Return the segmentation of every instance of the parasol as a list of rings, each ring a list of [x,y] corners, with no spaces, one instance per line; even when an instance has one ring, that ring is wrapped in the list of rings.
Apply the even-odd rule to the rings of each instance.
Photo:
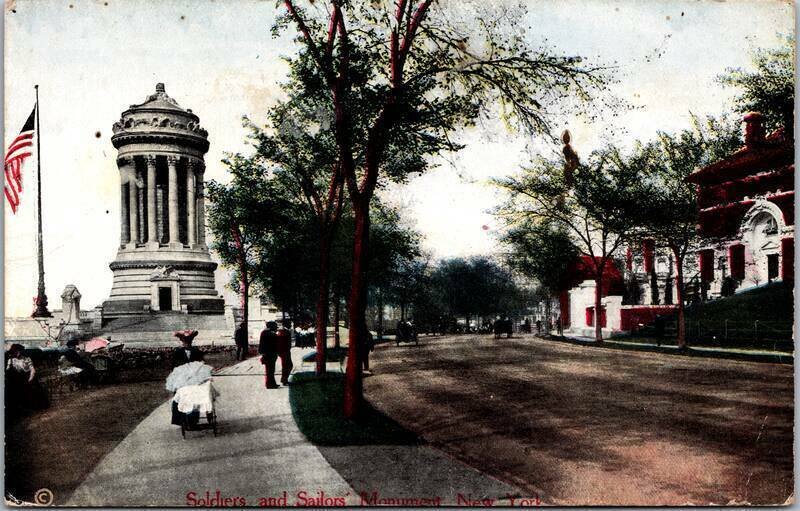
[[[172,392],[176,391],[180,388],[189,385],[198,385],[208,381],[211,377],[212,367],[202,362],[196,361],[181,365],[175,368],[168,376],[166,382],[166,389]]]
[[[84,348],[84,352],[92,352],[96,350],[106,348],[110,343],[110,341],[99,337],[95,337],[85,343]]]

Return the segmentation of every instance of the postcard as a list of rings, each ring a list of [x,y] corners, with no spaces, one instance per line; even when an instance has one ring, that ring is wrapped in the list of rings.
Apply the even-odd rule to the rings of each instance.
[[[783,506],[794,504],[794,167],[795,5],[785,1],[461,0],[229,0],[9,0],[5,2],[4,176],[5,502],[6,506],[266,508],[294,507]]]

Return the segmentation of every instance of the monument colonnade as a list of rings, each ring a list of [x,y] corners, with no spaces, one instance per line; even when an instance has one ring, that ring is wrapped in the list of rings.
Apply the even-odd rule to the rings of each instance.
[[[147,243],[150,249],[165,245],[175,249],[187,245],[192,249],[197,245],[205,246],[205,221],[203,179],[205,168],[203,160],[185,155],[178,156],[149,152],[140,154],[128,154],[117,159],[121,180],[121,218],[120,233],[121,245],[130,250]],[[166,170],[159,163],[159,155],[166,163]],[[145,165],[136,165],[138,157]],[[179,167],[185,169],[179,173]],[[162,185],[166,180],[166,188]]]

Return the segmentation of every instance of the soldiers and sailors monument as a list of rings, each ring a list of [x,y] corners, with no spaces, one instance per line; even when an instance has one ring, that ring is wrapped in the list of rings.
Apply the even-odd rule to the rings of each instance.
[[[212,260],[206,241],[204,217],[204,156],[209,147],[208,134],[192,110],[183,108],[167,94],[163,83],[158,83],[155,90],[143,103],[130,106],[113,125],[112,145],[118,150],[117,163],[120,175],[120,243],[116,257],[110,265],[113,275],[113,283],[109,298],[102,305],[103,326],[133,324],[154,316],[183,314],[185,319],[174,326],[193,327],[191,316],[224,314],[224,300],[216,290],[214,275],[217,264]]]

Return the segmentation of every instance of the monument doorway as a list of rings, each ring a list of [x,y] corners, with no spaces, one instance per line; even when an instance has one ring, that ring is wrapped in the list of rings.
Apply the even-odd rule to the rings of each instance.
[[[159,310],[164,311],[172,311],[172,291],[171,287],[159,287],[159,295],[158,293],[159,301]]]

